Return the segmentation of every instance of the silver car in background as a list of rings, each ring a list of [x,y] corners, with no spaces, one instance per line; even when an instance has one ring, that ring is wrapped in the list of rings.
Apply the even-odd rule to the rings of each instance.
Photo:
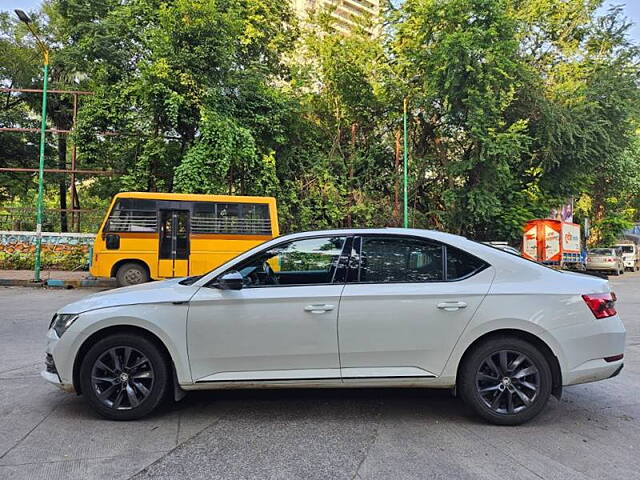
[[[617,248],[609,247],[607,248],[596,248],[589,250],[587,258],[587,270],[592,271],[596,271],[609,272],[616,276],[624,273],[625,269],[621,249]]]

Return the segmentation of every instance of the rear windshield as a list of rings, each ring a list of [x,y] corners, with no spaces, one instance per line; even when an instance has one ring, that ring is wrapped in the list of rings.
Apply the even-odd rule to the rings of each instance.
[[[589,251],[589,254],[594,255],[596,255],[613,256],[614,254],[612,249],[604,248],[597,248]]]
[[[633,246],[629,245],[624,245],[619,247],[623,253],[633,253],[634,251],[634,250]]]

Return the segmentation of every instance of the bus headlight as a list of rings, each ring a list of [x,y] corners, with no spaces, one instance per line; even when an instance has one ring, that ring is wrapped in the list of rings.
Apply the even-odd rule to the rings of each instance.
[[[78,314],[55,314],[49,327],[53,329],[60,338],[64,333],[73,323],[79,316]]]

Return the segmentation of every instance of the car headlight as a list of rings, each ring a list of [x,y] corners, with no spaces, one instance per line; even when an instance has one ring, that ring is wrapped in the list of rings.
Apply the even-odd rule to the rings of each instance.
[[[53,328],[57,335],[61,337],[64,333],[72,324],[78,317],[78,314],[55,314],[50,324],[49,328]]]

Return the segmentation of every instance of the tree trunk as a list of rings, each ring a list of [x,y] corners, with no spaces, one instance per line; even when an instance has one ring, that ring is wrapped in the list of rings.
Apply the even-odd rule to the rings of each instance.
[[[67,193],[66,174],[61,174],[59,184],[59,208],[61,209],[60,214],[60,232],[68,232],[67,211],[66,213],[67,205]],[[67,139],[64,134],[58,134],[58,169],[66,169]]]

